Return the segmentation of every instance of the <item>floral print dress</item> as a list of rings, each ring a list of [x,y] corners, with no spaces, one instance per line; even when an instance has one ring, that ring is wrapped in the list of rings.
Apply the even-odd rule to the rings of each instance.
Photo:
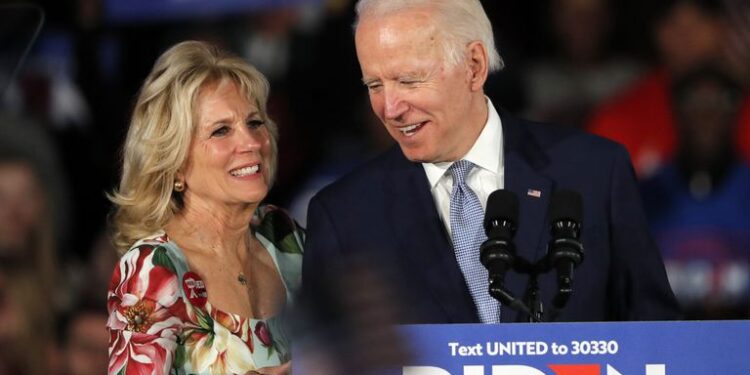
[[[110,333],[108,373],[112,375],[127,374],[242,374],[260,368],[279,365],[289,360],[291,347],[283,313],[267,319],[255,319],[224,312],[211,306],[200,276],[189,270],[183,252],[161,231],[137,242],[123,255],[115,269],[109,287],[107,304],[109,315],[107,326]],[[303,232],[283,211],[272,206],[261,206],[252,221],[257,237],[272,257],[286,289],[286,307],[290,308],[300,284]]]

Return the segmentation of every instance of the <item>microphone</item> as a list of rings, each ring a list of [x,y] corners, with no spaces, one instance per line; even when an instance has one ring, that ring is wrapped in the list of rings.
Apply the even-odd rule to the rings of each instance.
[[[551,239],[548,245],[548,258],[551,266],[556,269],[557,276],[558,292],[553,300],[553,307],[560,309],[564,307],[573,291],[572,284],[575,269],[584,259],[584,250],[580,239],[583,211],[581,194],[571,190],[560,190],[552,194],[550,206],[551,228]]]
[[[480,261],[488,269],[491,281],[494,277],[501,287],[503,285],[506,272],[513,267],[515,259],[515,245],[512,241],[516,231],[518,218],[518,200],[514,193],[506,190],[498,190],[491,193],[488,200],[484,223],[485,232],[488,238],[480,247]]]
[[[517,311],[522,311],[531,316],[529,309],[519,300],[514,297],[504,286],[505,274],[517,263],[515,246],[513,240],[517,227],[519,208],[518,199],[513,192],[506,190],[498,190],[491,193],[488,198],[484,224],[485,232],[488,238],[480,247],[480,261],[489,272],[489,294],[503,304]]]

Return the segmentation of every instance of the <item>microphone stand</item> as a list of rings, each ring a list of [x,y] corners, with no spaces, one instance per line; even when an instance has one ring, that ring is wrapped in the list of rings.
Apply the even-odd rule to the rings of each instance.
[[[539,290],[538,281],[538,274],[533,272],[530,276],[528,300],[527,303],[530,307],[531,314],[529,317],[529,322],[542,322],[546,321],[543,318],[544,309]]]
[[[517,264],[514,268],[517,272],[529,275],[529,283],[525,299],[525,303],[529,310],[528,322],[545,322],[544,315],[544,306],[539,288],[538,276],[549,271],[552,267],[549,267],[548,257],[546,256],[539,261],[532,263],[521,257],[517,257]]]
[[[505,238],[499,237],[497,238],[489,238],[480,246],[481,262],[488,268],[489,274],[489,294],[503,305],[509,307],[514,310],[527,314],[530,322],[542,322],[543,318],[542,313],[543,309],[541,299],[538,292],[538,284],[536,277],[538,265],[532,265],[526,260],[515,255],[515,249],[513,244]],[[533,300],[522,301],[518,299],[508,290],[504,287],[504,277],[506,272],[511,269],[533,274],[532,279],[532,284],[534,287]],[[507,222],[502,222],[506,228],[510,228]]]
[[[530,323],[550,322],[554,320],[565,305],[572,290],[569,284],[560,286],[553,300],[553,306],[546,312],[541,296],[538,279],[539,275],[546,273],[555,268],[551,259],[553,253],[549,253],[533,264],[520,256],[515,256],[512,266],[512,269],[519,273],[529,275],[529,282],[524,301],[521,301],[513,296],[494,275],[490,275],[490,295],[502,303],[502,305],[507,306],[515,310],[526,314]]]

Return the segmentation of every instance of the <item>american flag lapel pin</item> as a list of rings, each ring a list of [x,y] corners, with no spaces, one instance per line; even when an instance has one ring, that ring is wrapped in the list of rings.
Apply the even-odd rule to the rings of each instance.
[[[528,189],[527,191],[527,195],[531,197],[538,198],[542,197],[541,196],[541,192],[540,190],[532,189]]]

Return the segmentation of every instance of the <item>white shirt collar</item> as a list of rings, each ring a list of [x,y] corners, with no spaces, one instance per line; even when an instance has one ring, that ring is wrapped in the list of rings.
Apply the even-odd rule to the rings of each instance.
[[[460,159],[470,161],[475,165],[496,174],[500,173],[502,165],[503,152],[503,142],[502,125],[500,117],[490,99],[486,97],[488,109],[488,119],[479,136],[472,147],[466,155]],[[441,162],[439,163],[422,163],[431,187],[435,187],[453,162]]]

